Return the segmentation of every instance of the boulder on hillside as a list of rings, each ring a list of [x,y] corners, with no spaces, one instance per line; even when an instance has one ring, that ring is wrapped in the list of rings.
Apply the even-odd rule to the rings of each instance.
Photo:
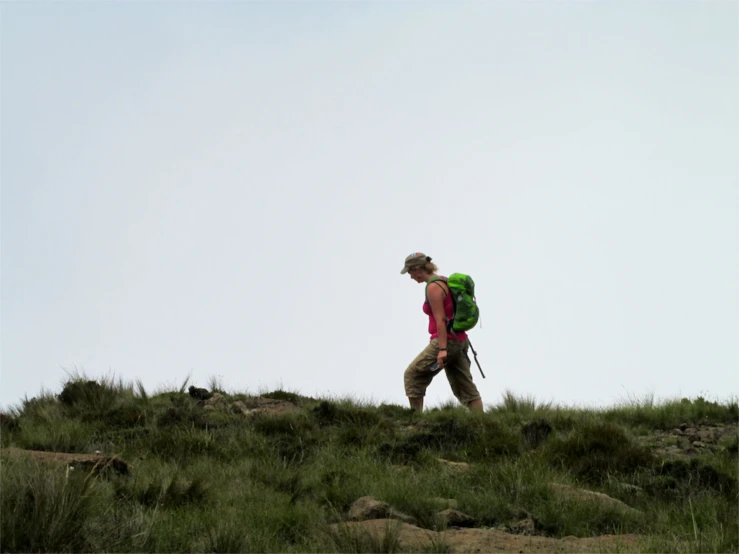
[[[412,525],[417,525],[417,521],[414,518],[396,510],[387,503],[376,499],[370,496],[363,496],[356,500],[350,508],[348,516],[350,520],[357,521],[361,521],[386,518],[399,520]]]
[[[216,392],[211,395],[204,403],[206,408],[209,407],[220,409],[226,409],[228,406],[228,402],[224,395]]]
[[[642,515],[641,511],[631,507],[619,500],[602,493],[577,488],[562,484],[553,483],[549,486],[563,497],[578,500],[590,502],[594,502],[607,507],[612,508],[619,513],[626,515]]]
[[[444,523],[450,527],[474,527],[475,523],[475,519],[468,515],[454,509],[449,508],[441,511],[436,514],[436,518],[440,523]]]
[[[249,412],[250,411],[242,401],[235,401],[235,402],[231,404],[231,411],[236,414],[248,414]]]

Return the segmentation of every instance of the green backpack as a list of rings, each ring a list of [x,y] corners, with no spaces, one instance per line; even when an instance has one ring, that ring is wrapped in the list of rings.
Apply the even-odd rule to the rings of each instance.
[[[448,285],[453,302],[454,310],[453,316],[448,326],[452,333],[459,331],[467,331],[475,327],[480,317],[480,311],[475,299],[474,288],[474,282],[470,275],[459,273],[453,273],[448,278],[438,277],[430,278],[425,288],[428,289],[429,284],[435,281],[445,281]],[[477,353],[468,338],[469,346],[473,353],[475,362],[478,367],[483,378],[485,377],[477,357]]]
[[[461,273],[452,273],[448,278],[436,277],[432,278],[428,281],[427,286],[431,283],[438,280],[445,281],[448,285],[453,302],[454,308],[454,313],[450,323],[450,328],[454,331],[467,331],[476,326],[480,316],[480,311],[476,301],[474,287],[474,282],[471,276]]]

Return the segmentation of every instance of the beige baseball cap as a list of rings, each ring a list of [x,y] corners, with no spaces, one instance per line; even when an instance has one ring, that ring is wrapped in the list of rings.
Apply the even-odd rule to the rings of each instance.
[[[405,258],[404,266],[400,273],[405,274],[411,269],[417,267],[423,267],[426,263],[430,262],[432,258],[421,252],[414,252]]]

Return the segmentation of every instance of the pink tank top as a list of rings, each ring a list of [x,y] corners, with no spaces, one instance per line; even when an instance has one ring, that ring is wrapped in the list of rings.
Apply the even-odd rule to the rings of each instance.
[[[423,305],[423,312],[429,316],[428,330],[430,334],[430,341],[438,337],[438,333],[436,321],[431,308],[430,304],[427,299]],[[454,313],[453,301],[451,295],[444,291],[443,305],[447,319],[451,319]],[[462,331],[456,331],[456,336],[459,341],[462,342],[467,339],[467,334]],[[450,342],[456,339],[451,332],[447,332],[447,337]],[[428,286],[435,286],[441,288],[439,285],[432,283]],[[443,280],[447,280],[444,276]]]

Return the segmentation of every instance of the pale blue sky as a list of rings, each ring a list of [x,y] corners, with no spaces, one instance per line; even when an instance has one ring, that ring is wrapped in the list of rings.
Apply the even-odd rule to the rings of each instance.
[[[229,390],[251,392],[278,387],[319,396],[344,396],[405,404],[403,370],[428,341],[422,287],[399,274],[404,256],[419,249],[433,256],[443,273],[468,272],[476,280],[483,325],[470,333],[487,378],[472,370],[485,404],[498,403],[504,390],[557,403],[602,406],[641,396],[739,396],[739,22],[737,2],[495,2],[61,2],[5,3],[1,8],[2,347],[1,406],[60,387],[68,370],[142,380],[151,390],[179,386],[188,374],[199,387],[216,375]],[[454,398],[442,374],[428,390],[428,406]]]

